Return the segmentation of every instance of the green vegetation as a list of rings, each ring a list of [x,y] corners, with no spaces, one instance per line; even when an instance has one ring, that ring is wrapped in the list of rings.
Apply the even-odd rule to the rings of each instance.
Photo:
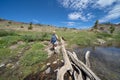
[[[44,46],[41,44],[37,42],[35,42],[30,49],[31,50],[26,51],[24,56],[21,60],[21,63],[26,66],[30,66],[35,64],[37,63],[44,62],[42,61],[46,60],[47,56],[46,52],[44,52],[43,48],[44,50]]]
[[[96,37],[102,39],[104,39],[112,37],[112,35],[107,33],[96,33]]]
[[[13,54],[10,49],[6,48],[1,49],[0,47],[0,64],[5,58],[6,60],[9,56],[13,55]]]
[[[16,36],[8,36],[4,37],[1,37],[0,40],[0,48],[6,48],[12,45],[17,43],[20,39],[20,37]]]
[[[50,34],[48,33],[32,33],[34,34],[29,34],[23,35],[21,36],[22,40],[27,42],[38,41],[43,41],[47,40],[47,42],[50,38]]]
[[[69,31],[66,30],[64,33],[64,31],[60,32],[62,31],[58,31],[58,35],[64,37],[67,42],[69,47],[75,44],[81,46],[89,46],[93,44],[93,43],[96,39],[96,34],[92,32],[82,31],[71,31],[67,30]]]
[[[8,24],[12,24],[12,21],[9,21]]]
[[[95,41],[97,44],[97,39],[102,39],[106,41],[112,42],[112,41],[116,42],[120,42],[120,32],[114,32],[116,31],[112,28],[110,28],[110,32],[113,34],[111,34],[104,32],[99,32],[95,33],[94,31],[86,30],[80,30],[64,28],[60,28],[48,27],[44,27],[44,25],[35,25],[31,23],[29,24],[19,24],[19,25],[12,22],[9,27],[5,27],[4,29],[4,26],[8,25],[8,22],[1,24],[0,29],[0,63],[2,63],[10,61],[11,59],[14,60],[17,55],[17,58],[18,66],[16,70],[8,68],[5,70],[6,72],[0,76],[0,79],[5,80],[7,75],[7,79],[12,80],[24,80],[22,79],[31,73],[37,72],[37,71],[42,69],[47,58],[47,52],[45,52],[45,46],[48,46],[51,36],[53,30],[56,30],[57,35],[60,37],[64,37],[65,40],[68,45],[67,46],[68,48],[72,48],[75,46],[86,47],[91,46],[95,46]],[[98,21],[96,21],[94,28],[97,30]],[[33,26],[37,27],[36,31],[32,30]],[[15,26],[21,26],[21,29],[19,31],[18,28]],[[101,27],[101,29],[102,31],[104,27]],[[43,44],[44,41],[48,43]],[[14,64],[16,63],[12,63],[10,64]],[[18,56],[19,54],[19,58]],[[23,26],[25,27],[22,27]]]
[[[116,42],[120,42],[120,32],[117,32],[117,33],[113,35],[113,37]]]
[[[0,37],[5,36],[10,36],[17,35],[15,31],[13,30],[5,30],[1,29],[0,32]]]
[[[24,75],[23,79],[25,77],[34,71],[34,72],[38,72],[36,71],[42,69],[39,67],[42,67],[42,64],[41,66],[37,66],[43,63],[47,58],[47,54],[44,50],[43,51],[44,47],[41,43],[37,42],[35,42],[32,46],[31,44],[31,48],[25,52],[23,57],[21,57],[20,62],[21,69],[20,67],[20,70],[24,73],[21,75]]]
[[[99,28],[98,27],[99,21],[97,19],[93,27],[95,29]]]
[[[33,28],[32,22],[30,22],[28,29],[28,30],[32,30]]]
[[[112,25],[109,29],[111,34],[115,31],[115,27],[113,26]]]

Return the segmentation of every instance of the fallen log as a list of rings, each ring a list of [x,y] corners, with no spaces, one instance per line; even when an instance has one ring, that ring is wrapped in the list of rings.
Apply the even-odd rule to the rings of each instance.
[[[90,57],[90,51],[87,51],[85,55],[85,63],[88,68],[90,68],[89,55]],[[91,79],[87,76],[86,75],[86,80],[90,80]]]
[[[79,70],[80,68],[83,72],[84,70],[84,72],[90,79],[91,80],[102,80],[94,74],[91,69],[90,69],[81,61],[75,58],[71,52],[67,51],[69,56],[71,60],[75,65],[79,67]]]
[[[64,40],[63,42],[62,38],[60,38],[61,42],[61,49],[63,57],[64,63],[64,65],[58,70],[57,75],[57,80],[64,80],[64,77],[65,73],[69,72],[70,74],[71,77],[72,75],[72,80],[102,80],[100,78],[95,75],[95,73],[93,73],[93,72],[90,68],[90,64],[89,59],[90,51],[87,51],[86,55],[85,56],[85,62],[86,60],[85,65],[83,62],[79,60],[75,52],[71,53],[71,52],[66,50],[64,44]],[[82,78],[85,76],[87,78]]]
[[[64,63],[64,65],[58,70],[57,75],[57,80],[64,80],[64,76],[67,71],[70,71],[72,74],[73,70],[71,63],[67,54],[67,52],[64,45],[64,41],[61,39],[60,39],[62,44],[61,47],[63,57]]]

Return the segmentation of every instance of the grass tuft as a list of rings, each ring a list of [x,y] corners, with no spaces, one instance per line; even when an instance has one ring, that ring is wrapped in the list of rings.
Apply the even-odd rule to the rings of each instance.
[[[33,47],[25,53],[25,55],[21,60],[21,64],[25,66],[30,66],[44,61],[47,59],[47,55],[45,51],[43,50],[44,46],[41,44],[39,43],[35,43],[31,46]]]

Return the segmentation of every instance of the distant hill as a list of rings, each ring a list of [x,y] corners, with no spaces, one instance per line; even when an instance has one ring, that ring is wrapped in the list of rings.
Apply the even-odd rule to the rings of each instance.
[[[11,29],[18,30],[27,31],[29,26],[30,26],[31,21],[30,23],[19,22],[11,20],[8,20],[0,18],[0,29]],[[33,27],[32,31],[49,31],[47,32],[57,29],[57,27],[51,25],[43,24],[36,24],[32,23],[32,27]]]
[[[100,23],[96,22],[93,27],[92,29],[96,29],[100,31],[101,32],[105,32],[109,33],[110,32],[110,28],[112,27],[116,30],[113,31],[116,32],[120,31],[120,23],[116,24],[110,23],[111,22],[104,23]]]
[[[100,29],[100,31],[103,27],[104,30],[108,30],[111,26],[115,27],[115,30],[119,31],[120,29],[120,24],[114,24],[110,23],[112,24],[100,24],[98,25],[98,29]]]
[[[28,31],[28,30],[28,26],[29,27],[31,22],[29,23],[19,22],[11,20],[8,20],[0,18],[0,29],[10,29],[24,31]],[[64,31],[69,30],[78,31],[78,29],[74,28],[61,27],[57,27],[52,25],[46,24],[36,24],[32,23],[33,28],[34,29],[30,30],[29,31],[44,32],[42,31],[47,32],[51,32],[55,30],[57,31],[61,30]]]

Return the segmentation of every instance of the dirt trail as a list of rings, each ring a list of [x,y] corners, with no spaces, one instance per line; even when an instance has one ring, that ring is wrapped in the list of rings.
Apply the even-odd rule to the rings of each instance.
[[[47,46],[45,47],[45,51],[47,51],[48,55],[48,59],[50,57],[55,53],[59,54],[60,53],[60,49],[61,47],[59,41],[55,51],[53,50],[52,49],[52,44],[47,41],[44,41],[43,44],[49,44],[44,46]]]
[[[46,50],[48,54],[48,59],[46,61],[44,66],[46,67],[41,71],[36,72],[38,73],[32,73],[27,76],[25,76],[27,77],[23,79],[26,80],[56,80],[57,71],[62,65],[63,67],[64,62],[61,58],[61,54],[59,53],[54,53],[53,49],[52,51],[51,49],[52,45],[48,45],[50,44],[46,45],[45,51]],[[57,48],[58,52],[60,49],[60,45],[58,45]],[[67,75],[64,76],[67,78]]]

